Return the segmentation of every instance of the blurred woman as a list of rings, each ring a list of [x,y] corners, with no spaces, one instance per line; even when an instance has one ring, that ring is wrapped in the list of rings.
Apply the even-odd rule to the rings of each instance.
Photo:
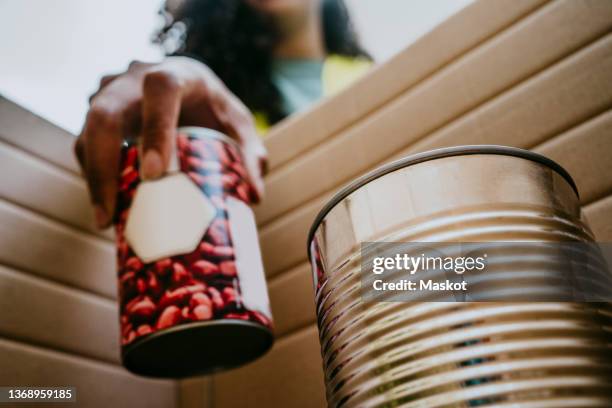
[[[203,62],[210,67],[232,92],[255,113],[256,122],[260,131],[293,113],[309,106],[322,97],[335,93],[364,73],[371,66],[371,59],[359,44],[345,4],[342,0],[188,0],[175,9],[168,10],[168,23],[159,34],[158,41],[166,46],[171,55],[187,55]]]
[[[307,107],[324,96],[333,94],[364,73],[372,63],[358,43],[344,3],[340,0],[176,0],[168,2],[168,23],[157,36],[157,40],[167,48],[169,56],[159,63],[132,62],[125,73],[103,77],[98,90],[90,99],[90,108],[82,131],[75,145],[75,151],[87,180],[98,226],[102,228],[110,224],[114,210],[121,142],[126,138],[137,136],[142,138],[141,176],[146,179],[161,177],[167,167],[176,126],[199,126],[217,129],[233,138],[242,146],[251,181],[260,197],[264,193],[262,176],[265,169],[265,150],[259,134],[264,134],[268,127],[289,115]]]

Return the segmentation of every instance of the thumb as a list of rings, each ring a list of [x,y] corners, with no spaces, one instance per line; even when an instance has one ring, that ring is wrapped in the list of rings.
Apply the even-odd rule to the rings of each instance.
[[[264,182],[263,177],[267,169],[267,151],[257,135],[255,139],[249,138],[247,142],[242,145],[245,163],[250,179],[250,181],[256,195],[255,202],[259,202],[263,199],[264,193]]]

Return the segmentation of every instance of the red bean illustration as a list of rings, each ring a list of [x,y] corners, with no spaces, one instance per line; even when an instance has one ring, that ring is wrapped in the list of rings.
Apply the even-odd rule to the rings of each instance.
[[[210,297],[213,304],[215,310],[219,310],[223,309],[224,305],[224,301],[222,297],[220,292],[215,288],[213,287],[209,287],[208,289],[208,293]]]
[[[184,287],[184,288],[189,294],[193,294],[197,293],[202,292],[205,290],[206,290],[206,285],[202,283],[197,283],[187,286]]]
[[[135,295],[137,291],[136,287],[136,283],[135,272],[129,271],[122,275],[119,279],[119,284],[120,292],[122,297],[130,297]]]
[[[149,297],[144,297],[143,299],[135,303],[130,305],[126,310],[129,316],[133,319],[138,319],[147,320],[152,317],[156,310],[156,306],[153,302]]]
[[[119,188],[120,190],[125,191],[129,189],[138,179],[138,174],[135,169],[131,168],[128,168],[122,173]]]
[[[158,280],[155,274],[151,271],[147,271],[148,280],[147,283],[149,293],[154,296],[157,297],[162,294],[163,289]]]
[[[133,328],[131,323],[128,322],[123,326],[121,331],[122,337],[126,337]],[[127,316],[126,319],[127,321]]]
[[[129,252],[129,249],[127,243],[123,240],[119,240],[118,238],[117,243],[117,255],[118,263],[122,264],[127,257]]]
[[[133,341],[136,337],[137,336],[135,331],[133,330],[132,329],[124,339],[122,343],[125,344],[127,344]]]
[[[171,291],[166,291],[161,297],[158,303],[159,309],[165,309],[167,306],[180,304],[187,298],[188,294],[187,290],[183,288],[179,288]]]
[[[136,333],[140,336],[148,334],[153,332],[153,331],[152,327],[148,324],[143,324],[137,327]]]
[[[172,267],[172,261],[170,258],[166,258],[155,262],[154,269],[156,273],[160,276],[164,276],[168,275],[171,271]]]
[[[234,302],[236,299],[236,292],[234,288],[230,287],[226,287],[222,290],[221,294],[224,301],[226,303]]]
[[[147,289],[147,285],[144,279],[142,278],[138,278],[136,281],[136,286],[138,293],[142,294],[146,293]]]
[[[262,324],[262,325],[269,326],[271,325],[270,319],[261,313],[256,311],[252,311],[248,314],[253,317],[254,320]]]
[[[245,320],[249,320],[249,314],[247,313],[242,313],[230,312],[232,313],[227,313],[224,317],[228,319],[234,319]]]
[[[213,312],[212,314],[212,309],[210,306],[206,305],[198,305],[193,309],[193,313],[196,319],[199,320],[209,320],[212,318]]]
[[[118,222],[122,224],[125,224],[127,221],[127,217],[129,213],[130,212],[126,210],[124,211],[119,212],[118,218]],[[130,190],[130,194],[132,195],[135,190]],[[130,197],[130,201],[131,199],[133,197]]]
[[[185,135],[179,134],[176,139],[177,143],[177,146],[179,154],[183,154],[184,152],[188,152],[191,148],[191,146],[188,139]]]
[[[177,262],[173,263],[173,268],[172,281],[177,284],[182,284],[186,283],[190,280],[191,276],[190,275],[183,265]]]
[[[208,259],[232,259],[234,255],[234,251],[232,247],[228,246],[215,246],[207,242],[202,242],[199,246],[199,251],[203,258]]]
[[[166,308],[163,311],[160,315],[156,324],[156,327],[158,330],[173,326],[181,321],[181,309],[174,305],[171,305]]]
[[[250,203],[250,190],[249,188],[246,184],[242,183],[236,187],[236,193],[239,198],[243,201],[248,203],[249,201]]]
[[[219,264],[219,269],[222,275],[226,276],[227,277],[236,277],[237,275],[237,271],[236,266],[234,261],[224,261]]]
[[[201,168],[202,168],[204,162],[200,157],[194,156],[190,156],[186,158],[187,164],[190,169],[196,172]]]
[[[196,293],[191,296],[190,303],[189,303],[191,308],[194,308],[200,305],[204,305],[210,307],[211,309],[213,305],[211,300],[206,294],[202,293]]]
[[[166,291],[162,296],[159,301],[159,307],[164,308],[170,305],[182,305],[189,299],[191,295],[195,293],[202,292],[206,290],[206,286],[202,283],[198,283],[188,286],[183,286],[171,291]]]
[[[230,173],[226,173],[228,174],[223,174],[221,177],[221,182],[224,188],[224,189],[231,190],[235,188],[240,182],[240,180],[237,175]]]
[[[135,256],[128,258],[126,262],[125,263],[125,268],[131,270],[138,271],[143,268],[143,264],[141,260]]]
[[[181,316],[183,320],[189,320],[190,318],[190,311],[189,307],[186,306],[181,309]]]
[[[233,163],[235,164],[239,164],[243,162],[243,158],[238,149],[234,146],[229,145],[225,145],[226,150],[230,156]]]
[[[246,170],[242,164],[238,162],[234,161],[230,166],[231,169],[243,180],[248,180],[248,174]]]
[[[138,157],[138,153],[137,149],[133,148],[131,149],[127,149],[127,150],[124,161],[124,166],[127,167],[131,167],[135,165]]]
[[[220,273],[219,266],[211,262],[204,260],[199,260],[194,262],[192,266],[192,270],[195,276],[203,278],[216,275]]]

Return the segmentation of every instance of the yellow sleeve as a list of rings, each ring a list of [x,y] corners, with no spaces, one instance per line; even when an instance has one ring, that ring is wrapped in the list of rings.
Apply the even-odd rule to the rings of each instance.
[[[268,131],[270,126],[266,116],[263,112],[254,112],[253,117],[255,125],[256,130],[261,137],[264,137]]]
[[[322,75],[323,92],[324,96],[330,96],[340,91],[365,74],[372,67],[373,62],[364,58],[356,58],[337,55],[332,55],[327,57],[324,63]]]
[[[372,67],[373,62],[364,58],[355,58],[336,55],[332,55],[327,57],[324,63],[322,75],[323,96],[330,96],[340,91],[365,74]],[[260,136],[264,138],[270,127],[269,121],[263,112],[254,112],[253,115],[256,129]]]

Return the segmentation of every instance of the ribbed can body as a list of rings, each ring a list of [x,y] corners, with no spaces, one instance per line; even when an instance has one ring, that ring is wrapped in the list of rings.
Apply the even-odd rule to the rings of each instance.
[[[359,245],[364,242],[593,242],[593,235],[582,219],[579,199],[571,181],[545,162],[489,149],[478,152],[439,155],[430,160],[410,161],[378,174],[351,188],[324,211],[311,230],[309,246],[328,401],[330,407],[470,407],[479,406],[516,407],[612,407],[612,334],[612,308],[608,303],[540,302],[362,302]]]

